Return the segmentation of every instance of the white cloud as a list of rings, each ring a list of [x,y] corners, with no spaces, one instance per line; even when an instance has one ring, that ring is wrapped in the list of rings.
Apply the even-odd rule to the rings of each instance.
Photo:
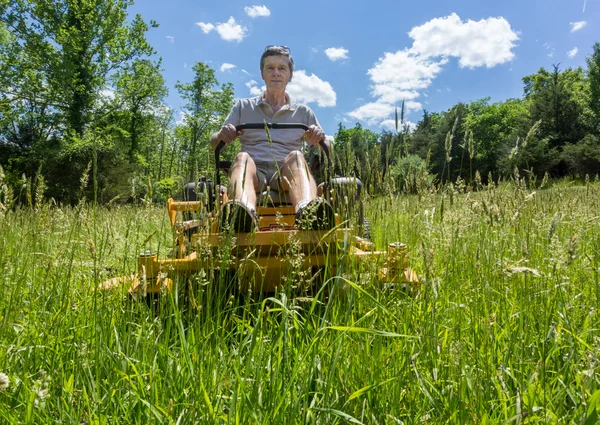
[[[489,68],[512,60],[514,56],[513,49],[518,38],[517,33],[512,30],[509,23],[503,17],[483,19],[479,21],[468,20],[464,22],[455,13],[443,18],[436,18],[418,27],[414,27],[408,35],[415,40],[410,51],[425,58],[443,56],[451,56],[459,58],[459,66],[471,68],[485,66]]]
[[[343,60],[348,58],[347,53],[348,55],[348,50],[342,47],[336,48],[333,47],[325,49],[325,53],[331,61]]]
[[[412,28],[408,34],[413,40],[413,46],[394,52],[387,52],[367,71],[372,82],[371,95],[376,99],[348,113],[351,118],[367,121],[371,126],[377,124],[389,127],[390,118],[396,108],[403,101],[408,112],[422,109],[422,104],[416,100],[420,95],[420,91],[427,89],[452,57],[458,58],[459,67],[471,69],[484,66],[490,68],[511,61],[514,57],[515,42],[519,39],[517,33],[511,29],[510,24],[502,17],[483,19],[479,21],[468,20],[464,22],[454,13],[446,17],[433,19],[420,26]]]
[[[219,35],[223,40],[228,41],[234,41],[241,42],[245,36],[247,32],[247,28],[237,24],[234,18],[230,17],[228,21],[224,23],[218,23],[214,25],[210,23],[198,22],[197,25],[201,27],[202,31],[206,34],[210,33],[212,30],[216,30]]]
[[[246,86],[249,90],[251,95],[257,96],[263,93],[266,88],[264,85],[261,89],[256,85],[258,84],[255,80],[251,80],[245,83]]]
[[[332,135],[325,135],[325,140],[329,141],[330,142],[334,142],[334,136]]]
[[[207,34],[211,32],[215,27],[214,25],[210,23],[199,22],[197,23],[196,23],[202,30],[205,34]]]
[[[569,51],[568,51],[567,55],[569,58],[573,58],[577,55],[578,51],[578,48],[576,47]]]
[[[175,37],[173,36],[166,36],[166,37],[169,41],[170,43],[174,43],[175,41]]]
[[[348,114],[350,116],[358,120],[362,120],[367,121],[370,125],[374,125],[384,120],[392,114],[395,110],[395,106],[387,103],[372,102],[361,106]]]
[[[250,74],[247,70],[243,69],[241,69],[242,72],[247,75],[251,75]]]
[[[263,5],[264,6],[259,6],[245,7],[244,9],[248,16],[252,18],[261,17],[266,17],[270,16],[270,11],[267,7]]]
[[[287,92],[296,100],[303,103],[317,103],[318,106],[323,107],[331,107],[336,105],[337,96],[330,83],[322,80],[317,76],[313,74],[309,75],[303,70],[298,70],[294,72],[293,79],[287,87]]]
[[[579,21],[575,22],[570,22],[571,27],[571,31],[572,33],[582,29],[583,28],[587,25],[587,22],[585,21]]]
[[[396,131],[396,126],[395,119],[389,119],[380,123],[381,127],[386,128],[393,131]],[[409,132],[411,132],[415,130],[417,126],[417,124],[410,121],[406,121],[403,123],[409,127]],[[402,125],[399,121],[398,126],[398,131],[402,132],[403,130]]]
[[[229,71],[237,67],[236,66],[236,65],[228,63],[223,63],[220,68],[220,71],[223,72]]]

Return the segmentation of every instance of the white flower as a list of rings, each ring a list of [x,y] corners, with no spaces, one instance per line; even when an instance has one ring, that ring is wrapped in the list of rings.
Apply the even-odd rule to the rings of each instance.
[[[7,389],[9,385],[9,379],[7,375],[3,373],[0,373],[0,391],[3,391]]]

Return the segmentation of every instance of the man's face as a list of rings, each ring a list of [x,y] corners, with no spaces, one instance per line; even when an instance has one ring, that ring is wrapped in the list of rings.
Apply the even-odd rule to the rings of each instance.
[[[288,64],[288,60],[285,56],[277,55],[275,56],[269,56],[265,58],[263,68],[261,72],[262,77],[266,84],[268,90],[284,90],[286,86],[291,80],[292,75]]]

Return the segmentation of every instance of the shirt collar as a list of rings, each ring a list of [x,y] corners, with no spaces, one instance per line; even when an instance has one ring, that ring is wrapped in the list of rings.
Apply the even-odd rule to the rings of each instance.
[[[282,110],[288,110],[292,111],[295,110],[297,103],[291,99],[291,98],[288,93],[285,93],[286,98],[287,102],[281,109]],[[264,104],[265,105],[270,107],[270,105],[269,104],[265,102],[264,98],[266,93],[266,91],[257,97],[259,106]]]

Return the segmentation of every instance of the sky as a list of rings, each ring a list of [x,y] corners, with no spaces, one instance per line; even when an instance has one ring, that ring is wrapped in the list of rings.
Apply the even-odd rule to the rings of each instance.
[[[357,123],[376,132],[395,129],[394,112],[405,101],[407,123],[415,124],[423,117],[423,108],[429,112],[444,112],[460,101],[467,103],[489,96],[492,103],[523,96],[523,77],[560,63],[560,69],[586,67],[585,59],[590,56],[594,42],[600,42],[600,0],[456,0],[452,1],[430,0],[413,1],[391,0],[350,1],[332,0],[275,1],[265,0],[138,0],[129,13],[140,13],[145,21],[155,20],[160,27],[148,30],[147,38],[162,59],[163,72],[169,91],[167,102],[179,120],[183,104],[174,85],[178,82],[187,83],[193,79],[192,65],[200,61],[214,68],[219,83],[232,82],[236,98],[254,97],[265,87],[259,69],[260,56],[267,45],[284,45],[290,47],[295,63],[294,77],[286,89],[292,98],[311,107],[328,135],[334,135],[340,123],[349,129]]]

